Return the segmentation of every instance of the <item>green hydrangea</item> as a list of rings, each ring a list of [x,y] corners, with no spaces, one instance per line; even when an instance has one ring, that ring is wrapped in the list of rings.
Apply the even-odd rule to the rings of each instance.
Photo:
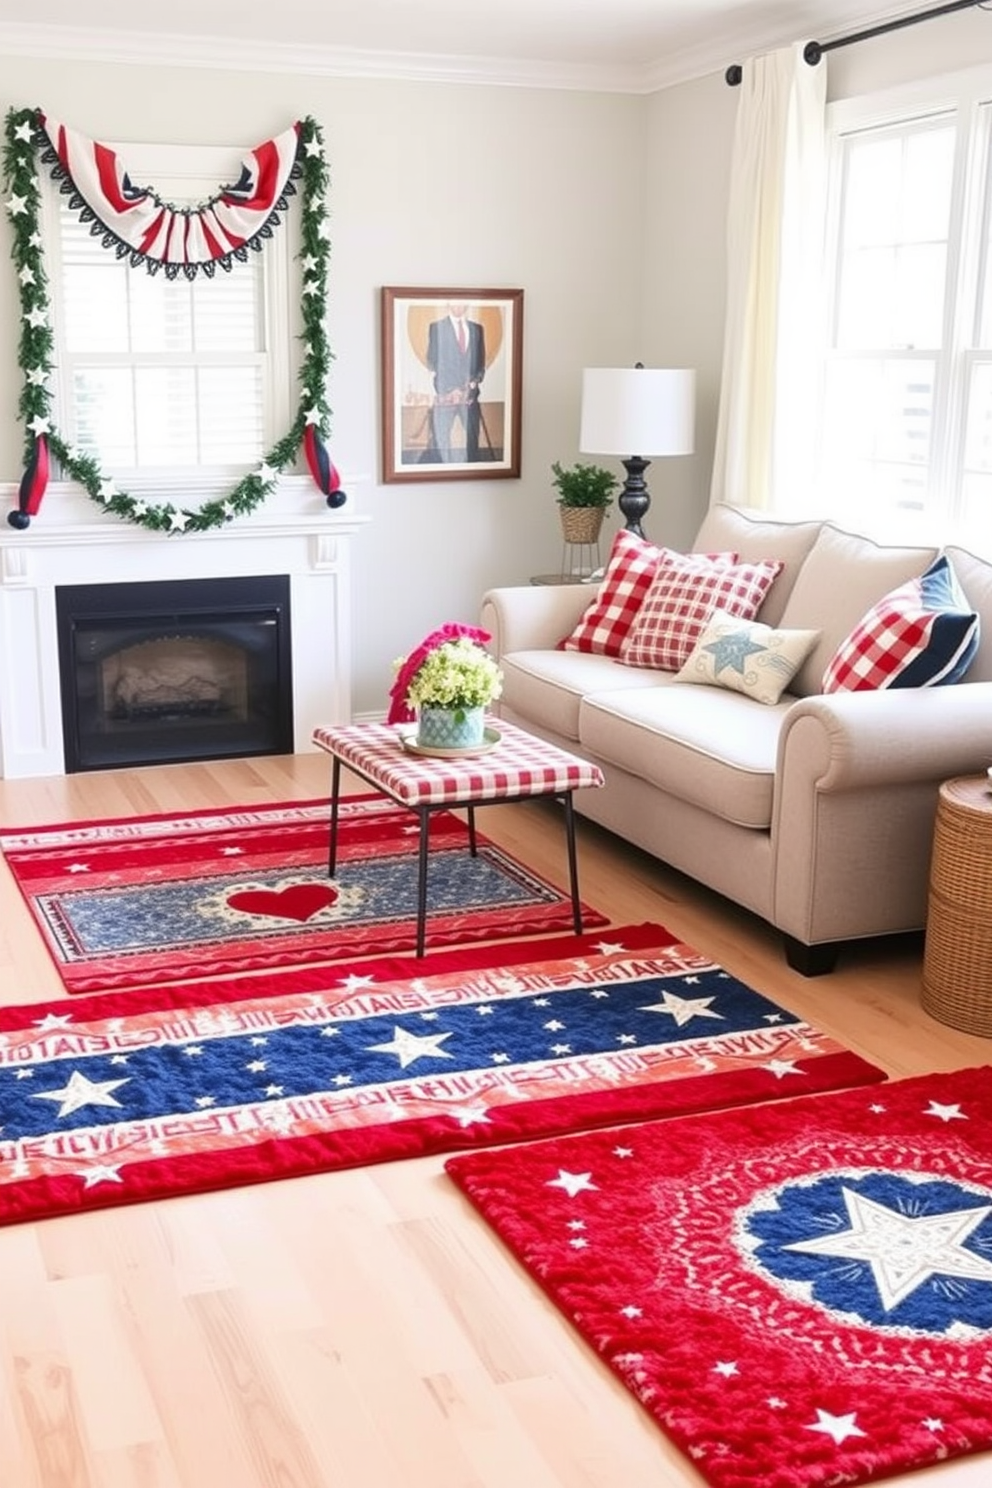
[[[430,652],[415,674],[408,689],[407,700],[411,707],[435,706],[461,710],[488,705],[500,696],[502,689],[502,674],[495,660],[484,650],[468,638],[460,637],[444,643]]]

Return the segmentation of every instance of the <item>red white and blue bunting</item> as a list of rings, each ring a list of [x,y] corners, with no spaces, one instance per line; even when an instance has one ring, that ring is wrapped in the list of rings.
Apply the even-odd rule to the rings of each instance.
[[[208,530],[252,511],[273,489],[280,473],[291,468],[301,452],[329,507],[341,507],[347,498],[323,440],[330,413],[324,390],[331,358],[325,327],[329,246],[325,201],[328,176],[320,127],[310,116],[253,150],[242,161],[239,179],[196,208],[173,207],[150,188],[135,186],[120,156],[108,146],[92,141],[37,109],[12,109],[7,113],[4,153],[5,185],[21,305],[19,364],[24,379],[18,408],[27,433],[18,507],[7,515],[11,526],[24,529],[38,512],[48,479],[50,452],[105,510],[153,530],[169,533]],[[250,251],[260,251],[281,222],[300,181],[303,354],[299,375],[300,397],[292,428],[228,494],[194,509],[146,503],[119,489],[93,458],[72,447],[53,425],[51,381],[54,341],[39,219],[39,163],[57,179],[70,207],[115,256],[169,278],[208,276],[246,260]]]

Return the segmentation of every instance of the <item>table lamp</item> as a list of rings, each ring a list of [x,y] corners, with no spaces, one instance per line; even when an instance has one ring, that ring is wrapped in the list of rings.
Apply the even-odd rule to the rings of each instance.
[[[579,448],[584,453],[620,456],[627,474],[618,502],[628,530],[644,538],[641,522],[651,503],[644,475],[651,457],[685,455],[694,451],[695,371],[686,369],[652,369],[638,363],[632,368],[584,368]]]

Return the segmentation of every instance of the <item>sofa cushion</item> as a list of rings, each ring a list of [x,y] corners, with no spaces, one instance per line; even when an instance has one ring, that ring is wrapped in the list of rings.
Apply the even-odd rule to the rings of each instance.
[[[957,681],[967,669],[978,647],[980,617],[971,610],[946,554],[937,559],[924,574],[896,588],[874,605],[846,637],[825,669],[822,686],[823,693],[946,685]]]
[[[752,564],[710,563],[695,555],[671,555],[659,566],[620,651],[620,660],[628,666],[653,668],[666,671],[678,671],[688,657],[714,610],[719,608],[741,618],[753,618],[782,566],[778,560]]]
[[[738,825],[766,831],[771,822],[777,744],[782,723],[792,701],[761,708],[744,696],[718,689],[679,686],[669,675],[656,688],[592,693],[581,705],[578,744],[603,764],[608,778],[611,764],[680,799]]]
[[[595,596],[570,634],[559,642],[559,649],[619,657],[622,644],[648,592],[659,564],[669,556],[669,550],[650,543],[624,528],[615,535],[603,577]],[[736,553],[707,555],[714,560],[736,561]]]
[[[802,564],[812,547],[823,525],[820,520],[790,521],[776,520],[767,513],[751,508],[737,508],[724,503],[714,503],[707,513],[692,544],[693,551],[733,549],[738,552],[741,561],[753,562],[768,558],[780,559],[784,566],[762,605],[758,616],[764,624],[778,625]]]
[[[980,634],[978,650],[967,672],[966,683],[992,681],[992,560],[984,559],[961,547],[949,546],[944,550],[951,563],[971,606],[980,616]]]
[[[890,590],[923,573],[938,555],[935,548],[883,546],[825,523],[799,573],[780,622],[783,629],[821,629],[821,636],[790,685],[790,693],[805,697],[820,693],[825,667],[843,641],[867,610]]]
[[[538,729],[577,742],[579,737],[579,713],[583,698],[588,691],[648,688],[658,686],[658,673],[633,671],[611,658],[551,650],[534,649],[508,653],[499,660],[504,677],[499,711],[520,718]]]
[[[723,610],[715,610],[690,655],[676,676],[675,681],[729,688],[766,705],[777,703],[782,693],[820,635],[818,630],[777,630],[757,621],[742,620]]]

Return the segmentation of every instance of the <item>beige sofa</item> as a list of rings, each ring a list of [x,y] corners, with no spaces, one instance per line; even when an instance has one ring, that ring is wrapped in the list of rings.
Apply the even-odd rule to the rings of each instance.
[[[819,694],[825,663],[871,604],[928,567],[938,549],[882,546],[823,522],[786,523],[721,505],[708,512],[692,547],[698,552],[737,550],[742,560],[781,559],[784,563],[756,618],[779,628],[816,628],[821,637],[777,704],[766,705],[722,688],[673,682],[673,674],[626,666],[613,658],[557,649],[593,597],[585,585],[495,588],[484,595],[479,622],[489,631],[505,677],[500,715],[602,765],[606,788],[576,794],[577,810],[766,920],[784,934],[789,965],[808,975],[831,970],[843,942],[923,928],[937,789],[945,778],[985,771],[992,762],[992,565],[961,548],[944,549],[983,628],[979,651],[962,681],[949,686]]]

